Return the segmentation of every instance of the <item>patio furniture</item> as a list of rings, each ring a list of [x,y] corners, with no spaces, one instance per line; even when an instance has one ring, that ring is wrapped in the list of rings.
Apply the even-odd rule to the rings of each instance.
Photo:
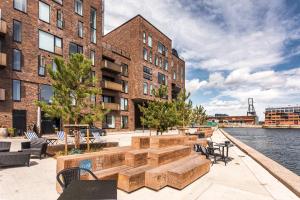
[[[91,181],[85,180],[76,180],[71,183],[63,192],[58,199],[59,200],[73,200],[77,199],[92,200],[99,200],[104,199],[108,200],[113,200],[117,199],[117,181],[113,180],[89,180]]]
[[[46,140],[47,139],[39,138],[37,139],[35,139],[29,142],[22,142],[21,144],[21,148],[22,152],[29,152],[31,155],[38,156],[41,160],[42,156],[46,157],[46,153],[48,144]]]
[[[101,134],[98,132],[92,132],[92,134],[96,141],[101,142],[103,141],[102,138]]]
[[[84,133],[80,132],[80,141],[85,142],[87,142],[87,138]],[[95,138],[91,136],[89,136],[89,140],[92,144],[95,140]]]
[[[56,138],[46,138],[47,143],[50,145],[55,145],[53,144],[57,143],[58,139]]]
[[[14,166],[23,165],[27,165],[29,168],[30,164],[30,153],[28,152],[4,152],[0,153],[0,167]]]
[[[81,180],[81,175],[88,173],[89,174],[96,180],[98,180],[98,179],[90,170],[83,168],[78,167],[74,167],[72,168],[68,168],[61,171],[57,174],[57,178],[56,176],[58,182],[64,191],[70,184],[70,183],[76,180]]]
[[[63,142],[65,142],[65,138],[63,137],[65,137],[64,133],[65,135],[64,131],[58,131],[57,134],[57,139]],[[68,144],[73,143],[73,138],[72,138],[67,135],[67,142],[70,143]]]
[[[229,155],[229,148],[233,146],[234,145],[229,142],[231,141],[226,141],[223,143],[218,144],[219,146],[222,150],[221,149],[222,154],[221,155],[222,159],[225,163],[225,165],[227,164],[227,160],[230,160]],[[226,149],[226,155],[225,152],[225,147]]]
[[[216,150],[220,153],[218,154],[221,154],[221,150],[219,145],[217,145],[219,144],[211,141],[208,141],[208,148],[207,148],[210,154],[213,154]]]
[[[38,138],[37,134],[34,132],[30,131],[28,132],[24,132],[25,135],[27,139],[31,141],[31,140],[36,139]]]
[[[0,142],[0,152],[9,152],[10,151],[11,143],[12,142]]]
[[[211,156],[213,156],[214,162],[212,164],[216,163],[217,159],[217,157],[221,157],[221,155],[214,152],[211,152],[206,148],[198,144],[195,144],[194,147],[195,151],[198,152],[199,152],[206,156],[207,159],[210,159]]]

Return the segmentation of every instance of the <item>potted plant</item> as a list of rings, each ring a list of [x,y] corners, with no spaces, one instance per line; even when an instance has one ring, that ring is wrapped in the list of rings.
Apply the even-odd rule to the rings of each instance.
[[[5,126],[1,125],[0,126],[0,138],[6,138],[8,135],[8,130]]]
[[[13,128],[9,128],[7,129],[8,131],[9,137],[14,137],[15,135],[14,136],[15,132],[15,129]]]

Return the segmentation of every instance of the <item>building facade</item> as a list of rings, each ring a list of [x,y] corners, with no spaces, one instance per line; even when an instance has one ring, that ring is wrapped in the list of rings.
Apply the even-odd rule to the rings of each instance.
[[[124,131],[136,129],[137,110],[135,102],[140,102],[153,99],[150,93],[150,88],[158,87],[159,83],[167,85],[169,93],[168,99],[176,96],[175,92],[184,87],[184,61],[172,53],[171,40],[145,20],[133,31],[128,26],[126,31],[123,26],[115,30],[122,29],[127,39],[131,31],[137,33],[136,37],[130,39],[130,45],[126,45],[127,41],[113,31],[103,37],[103,17],[104,9],[102,1],[84,0],[74,0],[70,1],[62,0],[12,0],[10,1],[0,1],[1,16],[0,27],[0,126],[12,127],[16,129],[16,134],[21,135],[26,129],[28,124],[35,123],[41,128],[42,133],[52,133],[55,127],[59,127],[61,119],[49,119],[44,114],[35,104],[36,100],[50,101],[53,94],[49,77],[45,66],[51,65],[55,69],[54,57],[60,57],[67,59],[71,53],[81,53],[92,60],[93,75],[99,80],[99,87],[102,87],[102,96],[96,97],[95,101],[111,111],[102,122],[97,122],[96,126],[116,131],[124,130]],[[150,63],[150,52],[147,56],[147,61],[143,59],[143,49],[151,50],[149,44],[153,44],[152,51],[159,49],[160,53],[158,62],[158,66],[166,66],[162,68]],[[153,42],[148,41],[148,34],[146,38],[147,42],[144,42],[140,27],[147,33],[153,34]],[[141,16],[133,18],[130,22],[143,21]],[[176,66],[182,66],[173,69],[168,66],[172,62]],[[156,58],[153,51],[152,63]],[[157,45],[159,40],[161,44],[158,49]],[[115,34],[116,40],[110,36]],[[174,80],[172,73],[176,73]],[[145,88],[147,83],[147,92]]]
[[[300,126],[300,107],[298,106],[294,106],[296,107],[284,107],[270,108],[266,108],[265,113],[265,121],[264,125],[267,126]]]
[[[253,125],[257,124],[257,117],[255,116],[230,116],[222,114],[216,114],[216,116],[212,117],[208,117],[207,121],[210,122],[214,122],[219,124],[230,125]]]

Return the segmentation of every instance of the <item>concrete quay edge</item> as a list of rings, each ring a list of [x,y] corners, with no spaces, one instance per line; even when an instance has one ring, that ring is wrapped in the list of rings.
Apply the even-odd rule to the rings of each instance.
[[[271,174],[289,189],[299,197],[300,197],[300,176],[299,176],[270,158],[266,156],[237,139],[232,136],[228,133],[222,129],[220,129],[224,136],[226,137],[245,153],[248,155],[257,162]]]

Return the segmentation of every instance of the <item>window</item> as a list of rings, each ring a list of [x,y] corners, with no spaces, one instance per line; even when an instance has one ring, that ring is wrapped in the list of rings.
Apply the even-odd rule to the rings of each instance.
[[[18,10],[26,13],[27,11],[27,0],[15,0],[13,1],[14,7],[14,8]]]
[[[128,128],[128,116],[123,116],[122,114],[121,119],[121,129],[125,129]]]
[[[173,80],[176,80],[176,72],[173,72]]]
[[[155,56],[155,65],[158,66],[159,64],[158,56],[156,54]]]
[[[150,84],[150,96],[154,95],[153,94],[153,86],[154,85]]]
[[[148,74],[152,75],[152,71],[151,68],[144,66],[143,67],[143,72]]]
[[[158,83],[164,85],[166,85],[166,76],[165,75],[158,72]]]
[[[13,100],[16,101],[20,101],[21,99],[21,81],[19,80],[13,80]]]
[[[148,83],[144,82],[143,87],[143,94],[146,95],[148,94]]]
[[[149,62],[152,63],[152,51],[150,49],[149,58]]]
[[[41,76],[45,76],[46,67],[45,58],[44,56],[40,55],[39,54],[38,61],[38,75]]]
[[[48,85],[41,85],[40,88],[40,101],[43,101],[47,103],[51,103],[52,102],[51,99],[53,95],[53,90],[52,86]]]
[[[63,18],[63,14],[61,10],[57,10],[57,27],[61,29],[62,29],[64,25]]]
[[[95,87],[96,81],[96,75],[95,71],[91,71],[92,82],[92,86]]]
[[[72,55],[70,54],[78,53],[82,54],[83,52],[83,47],[79,45],[74,43],[70,43],[69,46],[69,54]]]
[[[62,5],[63,4],[63,0],[53,0],[56,2]]]
[[[120,98],[120,102],[121,110],[123,111],[127,111],[128,109],[128,99],[124,98]]]
[[[146,34],[147,33],[143,32],[143,43],[146,43]]]
[[[164,69],[167,70],[168,70],[168,60],[166,58],[164,61]]]
[[[39,1],[39,19],[48,23],[50,23],[50,6],[47,4],[43,2]]]
[[[122,92],[127,93],[128,93],[128,81],[122,80]]]
[[[62,48],[62,39],[55,36],[51,34],[40,30],[39,33],[39,48],[53,53],[57,51],[58,49],[54,48],[56,47],[60,49]]]
[[[128,65],[123,63],[121,65],[121,75],[124,76],[128,76]]]
[[[83,4],[82,0],[75,0],[75,13],[79,14],[81,17],[83,14]]]
[[[96,9],[92,8],[91,9],[90,21],[91,29],[91,42],[96,44]]]
[[[96,95],[95,94],[91,94],[90,97],[91,102],[94,106],[96,103]]]
[[[79,21],[78,22],[78,36],[81,38],[83,38],[83,22]]]
[[[90,57],[92,64],[92,66],[95,66],[95,51],[91,50],[90,53]]]
[[[13,20],[13,35],[14,41],[19,42],[21,42],[22,38],[22,26],[21,22],[17,21],[18,20]]]
[[[102,99],[104,103],[114,103],[114,97],[110,96],[103,96]]]
[[[108,115],[106,115],[105,118],[104,123],[105,123],[104,127],[107,128],[115,128],[115,116],[110,114]]]
[[[143,48],[143,56],[144,60],[148,61],[147,60],[148,58],[148,53],[146,48]]]
[[[164,49],[164,45],[160,42],[158,42],[158,52],[161,54],[163,54]]]
[[[152,48],[152,36],[150,34],[148,37],[148,46]]]
[[[52,68],[53,72],[56,72],[57,70],[57,66],[55,60],[52,60]]]
[[[162,59],[163,58],[159,57],[159,67],[163,68],[162,67]]]
[[[22,55],[21,51],[17,49],[13,49],[13,70],[21,71],[21,61]]]

